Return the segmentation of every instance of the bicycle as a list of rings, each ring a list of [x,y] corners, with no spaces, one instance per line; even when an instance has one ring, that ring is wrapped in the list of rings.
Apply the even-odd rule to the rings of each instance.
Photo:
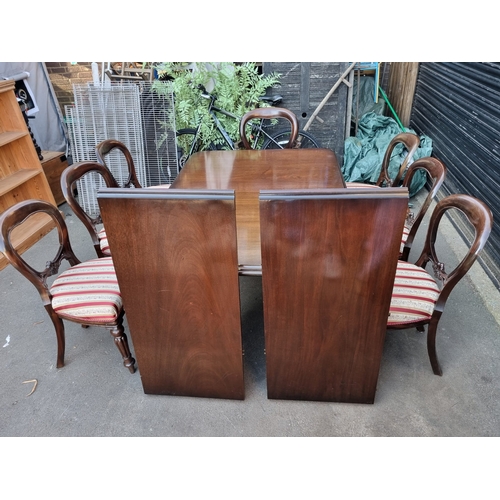
[[[250,123],[253,149],[283,149],[285,144],[289,142],[290,131],[284,130],[274,132],[275,125],[268,120],[261,120]],[[208,112],[214,124],[222,139],[221,144],[210,144],[206,149],[211,150],[224,149],[233,150],[238,149],[238,142],[234,142],[224,128],[216,113],[218,113],[239,121],[242,118],[214,105],[217,97],[207,91],[203,85],[198,85],[202,97],[209,100]],[[179,170],[183,167],[188,158],[196,152],[203,150],[199,136],[200,125],[196,128],[187,128],[176,130],[179,164]],[[304,131],[299,131],[295,147],[306,148],[321,148],[318,140],[311,134]],[[282,95],[260,96],[260,100],[272,106],[276,106],[282,102]]]

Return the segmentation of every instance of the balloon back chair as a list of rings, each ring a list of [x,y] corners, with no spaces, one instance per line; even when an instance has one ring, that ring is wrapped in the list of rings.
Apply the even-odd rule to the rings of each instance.
[[[398,262],[387,327],[398,330],[416,327],[421,333],[427,324],[427,348],[433,372],[437,375],[442,375],[442,370],[437,357],[436,348],[436,337],[438,324],[449,296],[454,287],[466,274],[486,244],[492,228],[493,218],[491,211],[482,201],[468,195],[456,194],[447,197],[438,202],[432,214],[422,252],[415,264],[402,261]],[[443,216],[450,209],[457,209],[464,215],[475,230],[475,234],[464,257],[453,270],[446,272],[444,264],[438,260],[435,244],[439,225]],[[425,269],[429,262],[434,272],[435,278]]]
[[[426,174],[430,185],[428,193],[424,201],[416,214],[409,211],[403,231],[400,252],[400,260],[407,261],[415,236],[422,221],[428,209],[444,181],[447,169],[441,161],[435,158],[430,157],[426,157],[417,160],[410,165],[403,180],[402,186],[409,189],[415,174],[418,170],[423,170]]]
[[[63,172],[60,179],[62,192],[66,201],[75,214],[85,226],[91,237],[96,253],[98,257],[107,257],[111,255],[109,247],[108,241],[104,227],[100,228],[102,221],[100,214],[93,216],[89,215],[83,208],[75,196],[74,191],[75,183],[85,175],[91,173],[101,176],[106,186],[115,188],[119,187],[117,182],[107,167],[99,163],[87,161],[73,164],[66,168]]]
[[[403,178],[413,157],[414,154],[420,145],[420,140],[417,135],[410,133],[402,133],[395,136],[390,142],[384,155],[380,173],[375,186],[384,187],[400,187]],[[389,168],[391,157],[395,148],[399,144],[403,144],[407,150],[407,154],[400,166],[396,177],[392,180],[389,174]],[[360,182],[346,182],[346,187],[373,187],[372,184]]]
[[[383,187],[399,187],[399,186],[407,168],[414,154],[420,145],[420,139],[416,134],[408,133],[402,133],[395,136],[390,142],[384,156],[379,177],[375,185]],[[390,159],[395,148],[398,144],[403,144],[407,150],[407,155],[404,159],[395,178],[391,179],[389,172]]]
[[[137,177],[134,162],[131,154],[128,148],[120,141],[112,139],[101,141],[95,148],[97,158],[97,161],[105,166],[110,167],[106,164],[105,157],[108,155],[114,150],[120,151],[125,157],[128,169],[128,176],[126,181],[122,187],[131,187],[140,188],[142,187]]]
[[[268,107],[264,108],[258,108],[247,112],[242,118],[240,122],[240,129],[239,127],[241,141],[244,149],[253,149],[247,137],[248,130],[247,129],[247,125],[252,120],[257,119],[261,120],[284,119],[288,120],[291,125],[291,131],[288,143],[283,146],[285,148],[293,148],[297,140],[299,129],[298,121],[296,115],[291,111],[285,108],[275,107]]]
[[[8,208],[0,217],[0,249],[12,266],[31,282],[39,292],[43,304],[55,328],[57,340],[57,368],[64,367],[65,341],[65,331],[63,319],[82,324],[85,328],[91,325],[106,327],[110,331],[115,343],[123,358],[124,365],[131,373],[135,373],[135,361],[131,354],[123,325],[124,313],[120,291],[111,257],[97,259],[81,262],[75,255],[70,244],[67,227],[59,210],[48,202],[37,200],[26,200]],[[52,217],[58,232],[59,246],[53,260],[48,262],[43,272],[36,270],[21,256],[12,243],[12,231],[26,222],[32,215],[42,213]],[[65,260],[72,266],[59,274],[59,268]],[[47,280],[51,276],[56,276],[50,285]]]

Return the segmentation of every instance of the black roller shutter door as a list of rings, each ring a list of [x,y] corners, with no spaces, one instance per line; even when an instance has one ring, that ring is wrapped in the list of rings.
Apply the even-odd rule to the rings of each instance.
[[[500,63],[450,63],[421,63],[420,65],[411,117],[411,126],[419,133],[428,135],[433,141],[433,155],[443,161],[448,168],[448,174],[440,197],[453,193],[466,193],[484,201],[492,210],[494,218],[493,230],[483,256],[483,265],[498,288],[500,281],[500,80]],[[458,229],[464,231],[459,220],[453,220]]]

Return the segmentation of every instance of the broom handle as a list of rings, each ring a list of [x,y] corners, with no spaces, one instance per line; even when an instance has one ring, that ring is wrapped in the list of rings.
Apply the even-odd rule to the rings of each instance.
[[[311,124],[319,113],[330,97],[344,80],[345,78],[355,66],[358,62],[353,62],[349,67],[342,75],[335,84],[322,101],[317,107],[302,130],[307,131]]]

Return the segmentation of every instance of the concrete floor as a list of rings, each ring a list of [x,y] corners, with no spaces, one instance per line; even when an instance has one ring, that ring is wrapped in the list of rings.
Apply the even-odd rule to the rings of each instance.
[[[412,329],[387,333],[374,405],[267,400],[261,285],[260,278],[241,277],[241,296],[246,390],[245,401],[145,395],[142,389],[140,373],[131,374],[122,364],[121,358],[108,332],[101,328],[82,329],[78,324],[66,322],[66,367],[56,370],[56,344],[54,331],[35,288],[10,266],[0,272],[1,321],[0,326],[0,364],[2,375],[0,387],[0,436],[176,436],[239,437],[308,436],[312,437],[357,436],[500,436],[500,362],[499,294],[476,262],[471,273],[462,280],[451,295],[440,323],[437,345],[444,376],[433,376],[427,354],[425,336]],[[74,248],[81,261],[95,257],[89,236],[66,204],[62,206]],[[26,253],[33,263],[44,263],[53,256],[49,250],[56,236],[52,232]],[[438,243],[440,250],[456,259],[454,251],[460,252],[462,242],[449,224]],[[28,396],[33,384],[24,381],[38,380],[36,391]],[[420,250],[418,243],[409,260],[414,261]],[[427,217],[419,233],[425,233]]]

